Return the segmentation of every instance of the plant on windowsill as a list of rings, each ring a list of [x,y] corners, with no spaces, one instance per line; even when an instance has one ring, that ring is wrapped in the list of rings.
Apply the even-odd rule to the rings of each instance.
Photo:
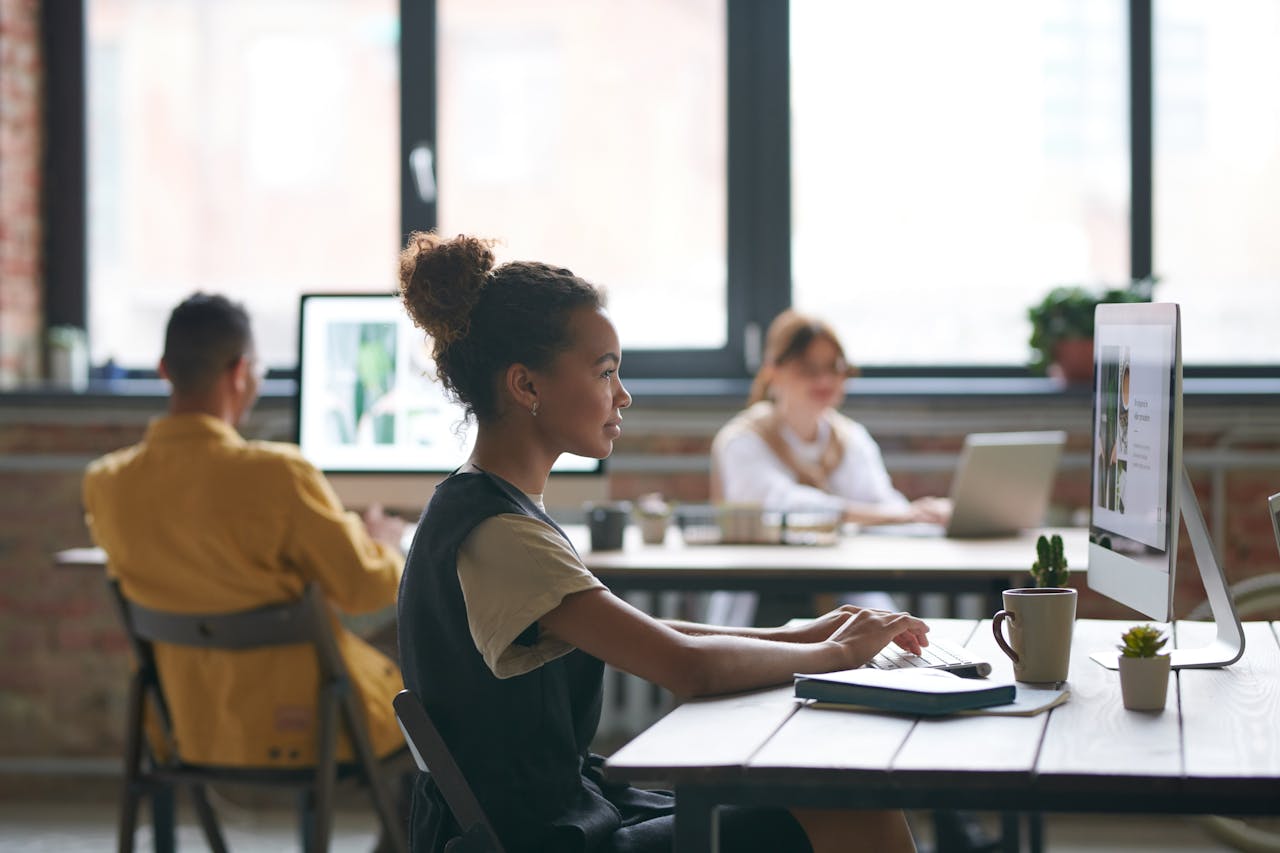
[[[1156,627],[1150,624],[1133,626],[1121,636],[1119,667],[1123,704],[1126,709],[1135,710],[1160,711],[1165,707],[1170,669],[1170,656],[1159,652],[1167,642],[1167,637]]]
[[[1038,558],[1029,570],[1036,588],[1065,588],[1069,575],[1068,561],[1065,556],[1063,540],[1060,535],[1054,534],[1051,538],[1041,535],[1036,544]]]
[[[1126,286],[1094,290],[1078,285],[1056,286],[1036,305],[1027,310],[1032,327],[1030,345],[1034,353],[1031,367],[1036,371],[1060,378],[1070,384],[1083,384],[1091,381],[1093,373],[1093,339],[1095,310],[1098,304],[1150,302],[1157,277],[1148,277],[1132,281]]]

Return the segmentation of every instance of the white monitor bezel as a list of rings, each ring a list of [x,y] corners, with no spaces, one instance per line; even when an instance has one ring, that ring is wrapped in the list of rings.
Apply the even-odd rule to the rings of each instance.
[[[1098,305],[1095,316],[1094,381],[1091,453],[1090,528],[1088,583],[1091,588],[1157,621],[1169,621],[1172,611],[1176,574],[1178,533],[1182,515],[1179,500],[1179,486],[1182,475],[1182,448],[1183,428],[1181,327],[1179,306],[1171,303],[1120,303]],[[1102,336],[1097,334],[1097,329],[1117,325],[1156,325],[1170,328],[1173,336],[1173,358],[1170,366],[1168,450],[1166,456],[1166,532],[1164,553],[1096,524],[1093,510],[1098,490],[1098,467],[1093,461],[1099,452],[1097,429],[1101,377],[1100,362]],[[1141,553],[1144,558],[1138,559],[1107,547],[1101,542],[1120,539],[1131,553]]]

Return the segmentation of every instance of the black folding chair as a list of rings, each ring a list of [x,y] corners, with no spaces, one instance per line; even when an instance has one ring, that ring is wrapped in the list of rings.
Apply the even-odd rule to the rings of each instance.
[[[127,715],[124,790],[120,815],[118,845],[120,853],[133,851],[138,809],[144,795],[151,794],[154,806],[171,802],[174,788],[188,788],[211,851],[225,853],[227,848],[216,816],[208,801],[205,785],[219,783],[291,788],[301,791],[303,848],[310,853],[329,849],[335,786],[339,779],[355,778],[367,785],[385,835],[398,851],[408,851],[404,830],[379,761],[372,748],[362,711],[333,635],[321,589],[312,583],[297,602],[232,613],[189,615],[152,610],[125,599],[116,580],[109,583],[139,665],[131,680]],[[152,649],[155,642],[191,647],[234,650],[307,643],[315,649],[319,673],[317,762],[313,768],[217,767],[184,763],[174,747],[172,724]],[[146,706],[150,703],[167,747],[159,757],[145,734]],[[340,764],[336,757],[339,726],[345,730],[357,755],[354,762]],[[156,837],[157,848],[172,847],[172,839]]]
[[[476,797],[426,710],[416,695],[407,689],[401,691],[392,702],[401,729],[419,771],[430,774],[443,795],[449,808],[464,833],[446,845],[447,853],[504,853],[504,849]]]

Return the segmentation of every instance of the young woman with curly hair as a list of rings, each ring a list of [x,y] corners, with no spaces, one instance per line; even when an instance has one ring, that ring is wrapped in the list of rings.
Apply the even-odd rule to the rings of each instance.
[[[432,339],[440,379],[477,422],[476,442],[470,460],[438,487],[421,519],[404,574],[399,599],[400,647],[405,684],[421,698],[509,851],[664,851],[672,849],[673,796],[609,783],[588,748],[599,720],[603,663],[648,679],[685,698],[787,683],[797,671],[833,671],[861,665],[890,641],[917,652],[926,643],[927,626],[907,614],[842,608],[800,628],[732,629],[657,620],[625,603],[590,573],[543,506],[542,495],[551,466],[562,452],[605,458],[622,431],[622,412],[632,401],[618,376],[623,353],[599,289],[565,269],[528,261],[497,266],[488,240],[415,233],[401,255],[400,284],[406,309]],[[722,849],[736,851],[912,850],[911,837],[901,812],[830,812],[728,807],[720,813]],[[412,849],[437,852],[460,832],[439,791],[425,774],[413,790]]]

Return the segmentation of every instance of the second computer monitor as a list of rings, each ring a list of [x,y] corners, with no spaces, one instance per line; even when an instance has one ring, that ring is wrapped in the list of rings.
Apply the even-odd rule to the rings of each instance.
[[[297,411],[297,439],[304,456],[327,474],[344,499],[359,505],[376,500],[394,505],[425,500],[430,490],[397,475],[434,475],[436,481],[465,462],[474,443],[475,427],[465,421],[463,408],[448,396],[437,377],[427,336],[413,325],[397,294],[306,294],[301,297],[300,312]],[[602,461],[564,453],[556,463],[553,472],[586,475],[601,473]],[[584,497],[603,496],[603,477],[583,477]]]

